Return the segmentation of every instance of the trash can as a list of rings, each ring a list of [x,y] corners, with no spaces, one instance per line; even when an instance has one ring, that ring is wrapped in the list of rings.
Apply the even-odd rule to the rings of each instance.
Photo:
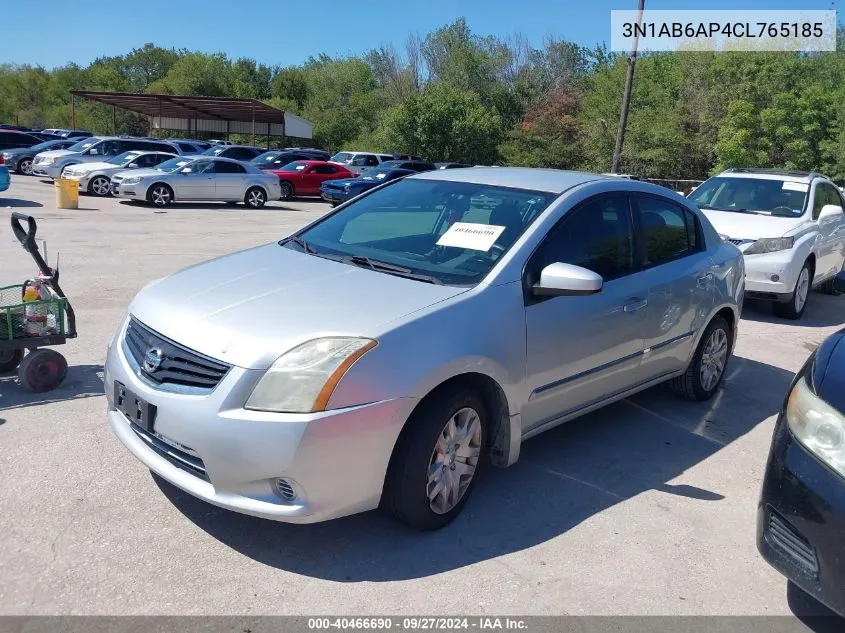
[[[78,187],[78,183],[73,180],[59,178],[55,180],[56,202],[57,208],[64,209],[77,209],[79,197]]]

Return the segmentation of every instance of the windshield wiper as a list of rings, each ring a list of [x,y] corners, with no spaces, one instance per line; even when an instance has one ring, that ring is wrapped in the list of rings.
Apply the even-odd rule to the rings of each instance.
[[[364,256],[355,255],[345,258],[345,261],[360,266],[369,268],[373,270],[380,271],[399,276],[438,285],[442,285],[439,279],[431,276],[412,272],[410,269],[388,263],[370,259]]]
[[[745,213],[760,214],[759,212],[745,208],[723,207],[718,207],[707,205],[699,205],[700,208],[704,210],[711,210],[727,212],[738,212]]]
[[[285,244],[291,242],[296,244],[302,248],[306,253],[312,254],[316,254],[317,252],[310,244],[301,238],[297,236],[291,236],[281,241],[281,244]]]

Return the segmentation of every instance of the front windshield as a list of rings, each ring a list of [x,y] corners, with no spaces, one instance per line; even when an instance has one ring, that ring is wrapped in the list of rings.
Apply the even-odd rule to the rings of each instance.
[[[785,181],[778,179],[734,177],[715,177],[706,181],[689,195],[689,199],[704,209],[737,212],[755,212],[788,217],[798,217],[804,213],[809,187],[808,183]]]
[[[364,173],[360,178],[362,180],[384,180],[390,175],[391,169],[371,169]]]
[[[50,149],[61,145],[65,141],[57,140],[54,140],[43,142],[34,146],[30,149],[34,150],[39,151]]]
[[[205,155],[214,156],[218,155],[228,148],[225,146],[213,146],[203,152]]]
[[[425,180],[403,179],[349,204],[298,235],[299,241],[282,242],[288,247],[311,252],[316,256],[342,260],[352,257],[360,258],[352,264],[373,265],[377,271],[379,262],[397,268],[393,273],[421,276],[442,284],[457,285],[474,285],[482,280],[526,228],[555,198],[556,194],[467,183]],[[303,250],[302,240],[308,248]]]
[[[302,162],[298,161],[293,162],[289,163],[280,168],[280,171],[302,171],[308,166],[307,163]]]
[[[177,157],[164,162],[155,167],[155,169],[169,173],[171,173],[193,161],[192,159],[183,157]]]
[[[340,152],[333,155],[329,160],[333,162],[343,163],[347,163],[352,160],[353,154],[346,152]]]
[[[68,148],[69,151],[76,152],[82,152],[88,149],[101,140],[95,137],[91,137],[80,141],[73,145]]]
[[[271,162],[280,154],[276,151],[269,151],[258,155],[249,162],[254,163],[252,164],[260,165]]]
[[[130,162],[139,156],[139,152],[135,151],[131,151],[129,152],[125,152],[109,159],[105,162],[116,165],[122,166]]]

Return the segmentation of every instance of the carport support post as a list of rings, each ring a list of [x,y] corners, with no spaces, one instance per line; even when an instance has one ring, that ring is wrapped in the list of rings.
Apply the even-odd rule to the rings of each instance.
[[[115,137],[116,135],[116,105],[113,104],[112,121],[112,132]]]
[[[72,117],[72,123],[71,127],[75,130],[77,128],[76,121],[76,108],[75,95],[71,95]]]
[[[255,146],[255,106],[253,102],[252,107],[252,143],[251,141],[252,146]]]
[[[271,123],[267,123],[267,141],[266,148],[269,152],[270,147],[271,125]]]
[[[230,133],[230,121],[227,120],[226,123],[226,141],[229,141]]]

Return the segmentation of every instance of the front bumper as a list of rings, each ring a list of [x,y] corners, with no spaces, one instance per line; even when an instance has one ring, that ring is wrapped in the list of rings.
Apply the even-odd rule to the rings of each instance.
[[[746,271],[746,292],[748,297],[780,302],[788,302],[791,298],[804,260],[799,260],[794,249],[785,250],[762,254],[744,255],[744,260]]]
[[[845,480],[816,459],[794,438],[782,413],[777,422],[764,480],[757,521],[757,546],[763,557],[775,568],[806,592],[845,618],[845,548],[842,543],[842,536],[845,532]]]
[[[414,403],[411,399],[388,400],[346,409],[310,414],[280,414],[247,410],[242,407],[263,371],[232,367],[213,391],[200,396],[163,391],[140,377],[128,359],[122,343],[124,326],[108,351],[104,376],[109,425],[126,447],[151,470],[179,488],[214,505],[245,514],[287,522],[307,523],[325,520],[375,508],[379,502],[389,459],[403,424]],[[157,408],[153,431],[165,450],[158,450],[114,405],[114,385],[115,380]],[[196,460],[205,472],[201,473],[166,454],[167,447],[190,447],[190,452],[170,451],[188,461]],[[291,501],[274,492],[277,479],[285,478],[297,496]]]
[[[54,179],[60,178],[63,167],[56,163],[52,164],[33,164],[33,174],[42,177],[48,177]]]
[[[340,204],[352,197],[348,192],[332,189],[321,189],[320,193],[323,200],[330,203]]]
[[[117,183],[112,180],[110,186],[111,196],[137,200],[146,200],[146,194],[147,186],[142,183],[131,185],[126,185],[122,183]]]

